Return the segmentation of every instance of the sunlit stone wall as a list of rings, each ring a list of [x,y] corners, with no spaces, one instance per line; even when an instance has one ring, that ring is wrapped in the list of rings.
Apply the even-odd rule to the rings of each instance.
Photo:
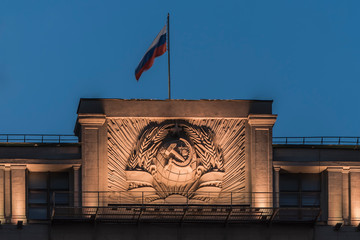
[[[82,99],[79,106],[76,130],[82,141],[82,192],[83,206],[90,206],[125,203],[191,203],[242,204],[260,207],[272,207],[272,128],[276,119],[271,110],[272,101],[232,100],[201,100],[197,101],[179,100],[164,101],[150,100]],[[88,191],[103,191],[99,196],[92,196]]]
[[[335,225],[338,223],[342,223],[346,225],[350,225],[357,226],[360,222],[360,168],[356,167],[330,167],[327,169],[328,173],[328,225]]]
[[[229,193],[233,191],[233,200],[239,203],[248,203],[249,198],[245,200],[245,196],[238,193],[247,191],[245,184],[246,169],[245,148],[245,119],[172,119],[110,118],[108,122],[108,191],[119,191],[118,195],[124,195],[122,200],[131,200],[130,196],[145,194],[146,201],[153,202],[185,201],[196,202],[221,202],[226,203],[231,201]],[[132,166],[131,161],[146,161],[136,166]],[[115,202],[120,197],[115,194],[111,196]],[[152,132],[157,131],[154,136],[146,129],[153,128]],[[145,142],[149,137],[149,147]]]

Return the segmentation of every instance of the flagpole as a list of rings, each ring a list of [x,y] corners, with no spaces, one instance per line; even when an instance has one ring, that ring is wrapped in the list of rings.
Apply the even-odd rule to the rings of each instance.
[[[170,32],[169,28],[170,30],[169,21],[169,14],[168,12],[167,19],[167,42],[168,58],[168,99],[171,100],[171,90],[170,85],[171,87],[170,82]]]

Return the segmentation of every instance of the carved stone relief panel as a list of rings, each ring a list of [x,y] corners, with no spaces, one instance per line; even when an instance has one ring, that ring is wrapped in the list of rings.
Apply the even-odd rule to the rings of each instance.
[[[214,202],[220,203],[226,194],[233,192],[240,202],[245,201],[241,193],[245,191],[245,127],[244,120],[238,119],[197,119],[177,120],[122,118],[113,118],[108,120],[108,191],[121,191],[122,201],[145,201],[151,203],[191,202],[193,203]],[[115,201],[121,194],[113,192],[109,197]]]

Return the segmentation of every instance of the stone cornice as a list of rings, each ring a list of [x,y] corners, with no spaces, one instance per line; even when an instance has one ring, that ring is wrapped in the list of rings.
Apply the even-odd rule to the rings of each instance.
[[[77,171],[81,168],[81,164],[79,164],[71,166],[73,167],[73,170]]]
[[[0,159],[0,169],[1,167],[1,166],[5,166],[11,164],[12,166],[16,165],[33,164],[44,164],[51,165],[72,164],[72,165],[81,163],[81,159],[66,159],[62,160],[60,159],[56,160],[52,159],[30,159],[32,158],[26,159],[22,159],[14,158],[12,159]]]
[[[108,117],[146,117],[157,118],[157,117],[174,118],[247,118],[249,114],[272,114],[272,101],[252,100],[138,100],[134,99],[130,100],[118,99],[81,99],[78,108],[78,114],[104,114]]]
[[[349,167],[353,170],[353,167],[360,167],[360,162],[358,161],[310,161],[306,162],[302,161],[273,161],[273,166],[276,167],[281,167],[292,166],[303,167],[301,166],[308,167],[319,167],[319,166],[324,167],[339,168],[342,172],[343,167]]]
[[[273,167],[274,171],[279,172],[281,169],[281,167]]]
[[[11,170],[25,170],[26,169],[26,165],[11,165]]]
[[[341,173],[343,171],[343,167],[328,167],[327,170],[329,172],[337,172]]]
[[[106,117],[104,114],[79,114],[77,121],[80,125],[84,126],[101,126],[105,123]]]
[[[248,124],[251,126],[264,126],[271,127],[275,124],[277,117],[277,115],[271,114],[250,114],[248,117]]]

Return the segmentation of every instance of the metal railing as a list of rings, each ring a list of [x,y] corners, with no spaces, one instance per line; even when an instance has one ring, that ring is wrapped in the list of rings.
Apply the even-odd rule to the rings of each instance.
[[[163,204],[190,205],[194,204],[209,205],[255,205],[272,206],[273,198],[273,194],[268,192],[259,192],[255,193],[241,192],[203,192],[195,191],[197,192],[180,193],[166,192],[164,191],[160,192],[152,191],[130,190],[128,191],[87,191],[79,192],[57,191],[53,192],[53,201],[55,205],[63,205],[69,198],[71,205],[77,206],[95,206],[103,207],[117,205],[140,204],[140,205],[157,204]]]
[[[208,192],[204,192],[200,195],[193,193],[179,195],[179,194],[168,195],[164,200],[155,196],[170,194],[165,192],[161,193],[142,191],[133,192],[125,191],[120,192],[55,192],[52,197],[53,204],[52,209],[51,220],[96,221],[110,221],[131,223],[146,222],[177,222],[186,222],[190,223],[197,222],[239,223],[254,222],[313,222],[317,220],[320,214],[320,209],[318,205],[318,200],[314,200],[314,206],[308,204],[305,206],[292,206],[293,202],[284,206],[274,206],[274,194],[266,192],[255,193],[239,192],[226,192],[222,193]],[[307,193],[307,197],[302,193],[287,193],[295,195],[292,197],[286,196],[287,199],[300,199],[305,198],[309,204],[309,194]],[[282,196],[280,193],[280,200]]]
[[[266,206],[271,207],[276,205],[276,201],[281,206],[298,206],[315,207],[320,205],[320,191],[290,192],[278,192],[280,193],[265,192],[194,192],[174,194],[170,192],[140,191],[131,192],[131,191],[86,191],[82,192],[60,191],[53,192],[52,201],[54,206],[66,204],[70,206],[97,206],[102,207],[133,204],[144,205],[155,205],[159,204],[166,205],[170,204],[181,205],[224,205],[233,206],[237,205],[246,206]]]
[[[273,144],[298,145],[349,145],[360,146],[360,137],[326,137],[322,136],[320,137],[273,137]],[[73,135],[46,134],[45,134],[0,134],[0,143],[76,143],[79,141],[77,136]]]
[[[47,134],[0,134],[0,143],[77,143],[78,141],[78,137],[74,135],[67,135]]]
[[[273,144],[281,144],[292,145],[290,144],[299,145],[350,145],[359,146],[360,144],[360,137],[326,137],[320,136],[322,137],[273,137]]]
[[[98,207],[63,207],[54,209],[51,219],[53,221],[96,221],[111,222],[134,223],[144,222],[157,223],[244,223],[248,223],[293,222],[316,222],[319,217],[321,212],[319,208],[256,208],[240,206],[194,206],[169,205],[149,206],[137,206]]]

